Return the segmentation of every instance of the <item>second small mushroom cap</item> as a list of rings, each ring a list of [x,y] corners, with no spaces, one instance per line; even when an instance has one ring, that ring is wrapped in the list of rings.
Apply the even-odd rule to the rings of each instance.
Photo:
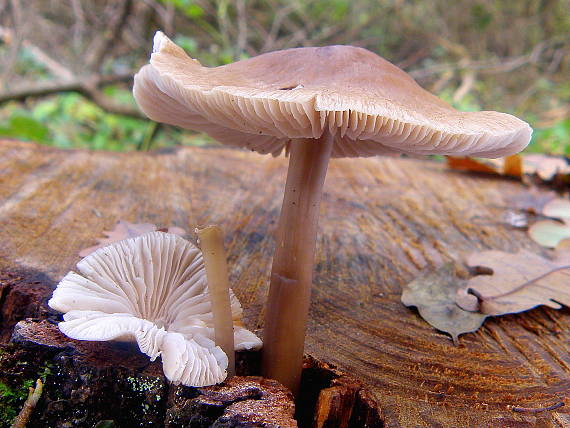
[[[202,254],[194,245],[176,235],[159,232],[154,232],[120,241],[95,251],[76,264],[80,274],[71,271],[61,280],[48,303],[50,307],[64,313],[64,321],[59,324],[60,330],[72,339],[98,341],[116,340],[123,341],[136,341],[141,351],[154,359],[161,355],[165,375],[172,382],[192,386],[204,386],[221,382],[226,376],[227,356],[214,342],[213,318]],[[256,349],[261,348],[261,341],[241,324],[242,309],[238,300],[230,289],[231,306],[234,325],[235,350]]]
[[[153,120],[205,132],[222,143],[245,147],[258,152],[278,155],[294,139],[318,139],[327,128],[335,137],[332,157],[350,157],[397,153],[471,155],[485,157],[500,157],[518,152],[528,144],[532,131],[527,123],[507,114],[489,111],[477,112],[459,112],[440,99],[421,88],[407,73],[368,50],[350,46],[335,46],[291,49],[263,54],[253,58],[214,68],[203,67],[199,62],[191,58],[161,32],[156,33],[151,61],[135,77],[134,95],[140,107]]]

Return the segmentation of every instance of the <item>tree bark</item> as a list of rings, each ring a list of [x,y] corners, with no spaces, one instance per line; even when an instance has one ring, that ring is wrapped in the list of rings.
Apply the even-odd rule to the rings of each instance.
[[[366,385],[368,395],[379,407],[386,427],[445,426],[476,426],[561,427],[570,425],[568,406],[535,413],[514,412],[511,408],[545,408],[568,399],[570,388],[570,309],[538,308],[525,313],[488,319],[478,332],[461,336],[457,347],[448,336],[437,331],[400,302],[401,288],[425,268],[432,268],[450,260],[460,260],[473,251],[492,249],[514,252],[521,248],[547,253],[529,240],[525,230],[514,230],[500,221],[504,213],[512,209],[509,200],[528,190],[517,181],[448,171],[443,164],[428,161],[382,158],[331,160],[322,200],[315,273],[305,348],[311,356],[355,377]],[[95,239],[121,219],[133,222],[151,222],[160,227],[179,226],[191,230],[198,224],[216,223],[225,229],[231,286],[243,305],[245,325],[254,330],[262,328],[275,231],[286,173],[286,160],[223,148],[190,148],[157,153],[112,153],[58,150],[27,143],[1,141],[0,152],[0,270],[21,269],[22,274],[40,272],[56,282],[79,261],[78,250],[95,244]],[[331,391],[321,400],[325,407],[344,408],[351,394]]]

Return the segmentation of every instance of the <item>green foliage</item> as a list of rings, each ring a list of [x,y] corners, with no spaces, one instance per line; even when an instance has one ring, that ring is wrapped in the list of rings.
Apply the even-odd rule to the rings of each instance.
[[[81,148],[93,150],[121,151],[142,150],[179,145],[191,145],[200,146],[212,143],[212,139],[203,134],[183,131],[172,127],[160,126],[149,120],[142,120],[108,113],[103,110],[77,93],[66,93],[43,99],[30,105],[28,111],[15,102],[0,109],[0,138],[5,137],[28,141],[32,141],[61,148]],[[104,92],[118,102],[134,103],[131,92],[117,87],[107,87]]]
[[[0,124],[0,136],[16,138],[23,140],[30,140],[44,143],[49,141],[49,129],[42,123],[31,116],[27,111],[19,110],[9,117],[9,119],[5,122]]]
[[[298,46],[352,43],[372,50],[410,71],[437,69],[419,78],[419,83],[462,111],[487,110],[506,111],[530,122],[536,128],[529,151],[570,155],[569,116],[553,119],[548,112],[567,109],[570,101],[570,85],[567,78],[570,23],[566,0],[530,0],[526,1],[470,0],[446,1],[390,0],[381,2],[361,0],[248,0],[241,2],[226,0],[156,0],[160,4],[174,9],[170,36],[191,55],[207,66],[222,65],[267,50]],[[212,143],[208,137],[143,120],[109,114],[78,94],[67,93],[32,102],[0,104],[0,136],[40,142],[63,148],[84,148],[98,150],[144,150],[183,144],[201,145]],[[116,44],[116,57],[105,61],[100,70],[110,73],[126,67],[135,69],[147,60],[151,33],[163,24],[153,11],[154,18],[124,46],[124,41]],[[54,78],[28,47],[22,45],[11,72],[25,77],[26,82]],[[105,95],[118,103],[134,105],[133,97],[125,86],[114,85],[104,88]],[[542,45],[541,54],[511,70],[499,71],[502,65],[512,59],[523,58]],[[475,83],[460,99],[455,95],[468,71],[474,72]],[[0,43],[0,57],[10,57],[10,46]],[[131,20],[148,19],[142,13]],[[133,47],[133,40],[140,40],[140,44]],[[72,12],[67,19],[75,19]]]
[[[47,376],[51,375],[53,366],[51,362],[48,361],[41,365],[36,374],[36,378],[24,380],[20,386],[16,387],[11,387],[0,380],[0,427],[6,427],[10,426],[22,407],[29,393],[30,387],[35,387],[36,380],[39,376],[45,384]],[[21,364],[25,365],[27,364],[24,360]]]
[[[171,4],[179,11],[189,18],[200,18],[204,16],[204,10],[192,0],[162,0],[161,3],[167,4]]]
[[[10,137],[43,143],[48,143],[61,148],[85,148],[97,150],[127,150],[136,148],[140,141],[144,139],[146,129],[149,125],[148,121],[139,120],[107,113],[97,106],[75,93],[68,93],[44,99],[35,104],[27,111],[17,107],[12,110],[8,118],[0,123],[0,136]],[[120,98],[120,92],[116,98]]]
[[[29,388],[34,386],[34,381],[27,380],[18,388],[11,388],[3,382],[0,382],[0,426],[10,426],[28,396]]]
[[[492,13],[486,8],[484,4],[476,4],[471,7],[471,14],[473,21],[474,26],[480,31],[484,31],[491,23],[493,19]]]
[[[558,155],[565,155],[570,156],[570,118],[569,118],[558,121],[549,127],[541,128],[539,127],[534,129],[532,141],[528,151],[550,153]]]

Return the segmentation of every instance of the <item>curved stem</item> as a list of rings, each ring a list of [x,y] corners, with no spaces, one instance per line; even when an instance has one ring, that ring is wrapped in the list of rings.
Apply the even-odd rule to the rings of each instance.
[[[289,166],[282,208],[278,228],[268,301],[265,317],[263,359],[263,376],[278,380],[296,394],[299,388],[302,365],[305,333],[309,309],[318,219],[321,196],[332,148],[334,137],[327,132],[319,139],[295,140],[291,142]]]

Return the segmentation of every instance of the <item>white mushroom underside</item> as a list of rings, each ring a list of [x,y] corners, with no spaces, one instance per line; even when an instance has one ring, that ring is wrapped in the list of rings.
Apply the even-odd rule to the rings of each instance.
[[[404,153],[468,155],[490,157],[498,157],[518,152],[527,145],[532,131],[527,124],[507,114],[494,112],[464,113],[434,105],[433,111],[421,111],[413,106],[402,106],[393,100],[378,98],[371,100],[355,96],[341,97],[333,91],[302,88],[290,90],[273,90],[226,86],[215,86],[206,89],[202,84],[189,84],[190,78],[178,68],[168,65],[171,60],[190,63],[188,70],[199,66],[188,57],[184,58],[171,41],[159,33],[155,38],[155,49],[150,64],[142,68],[135,78],[134,94],[142,110],[153,120],[205,132],[225,144],[243,147],[262,153],[280,154],[292,139],[317,139],[327,130],[336,137],[332,155],[336,157],[349,157]]]
[[[161,356],[166,377],[173,382],[196,386],[212,385],[225,379],[228,360],[222,350],[212,340],[214,336],[211,307],[207,292],[207,285],[201,252],[190,243],[175,235],[158,232],[153,232],[99,249],[79,262],[77,266],[81,274],[70,272],[61,280],[48,303],[50,307],[65,313],[63,322],[59,324],[60,330],[73,339],[101,341],[110,340],[136,341],[141,351],[153,358]],[[231,292],[231,303],[234,322],[235,350],[259,349],[262,343],[254,334],[241,327],[241,307],[235,295]]]

